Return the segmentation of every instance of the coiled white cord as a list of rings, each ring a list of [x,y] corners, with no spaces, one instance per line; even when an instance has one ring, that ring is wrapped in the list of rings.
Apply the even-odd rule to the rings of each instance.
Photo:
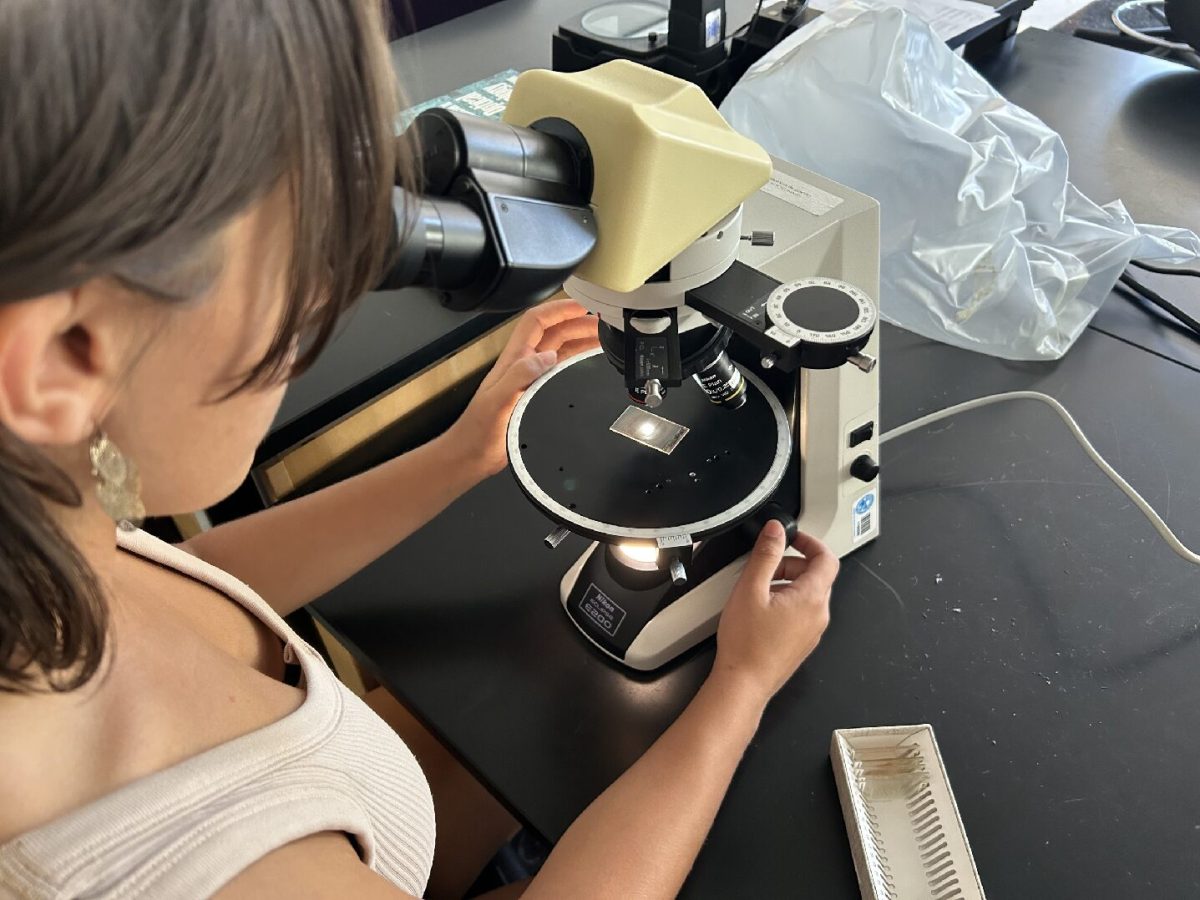
[[[1114,9],[1111,14],[1111,20],[1117,29],[1128,36],[1145,44],[1183,52],[1187,52],[1192,50],[1189,44],[1170,40],[1153,35],[1146,34],[1135,28],[1124,21],[1124,15],[1131,11],[1156,7],[1162,16],[1163,0],[1128,0]]]
[[[1065,407],[1054,398],[1042,393],[1033,391],[1015,391],[991,395],[957,404],[921,417],[913,421],[885,432],[881,437],[881,444],[890,441],[955,415],[1001,402],[1013,400],[1034,400],[1044,403],[1054,410],[1092,461],[1137,507],[1175,553],[1190,563],[1200,564],[1200,555],[1189,548],[1180,540],[1156,511],[1099,453]]]

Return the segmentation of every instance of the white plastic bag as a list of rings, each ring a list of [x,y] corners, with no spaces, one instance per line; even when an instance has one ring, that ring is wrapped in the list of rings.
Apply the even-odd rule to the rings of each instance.
[[[1200,239],[1187,229],[1135,224],[1119,200],[1099,207],[1068,182],[1068,155],[1060,137],[1037,118],[1003,98],[919,19],[868,0],[848,0],[801,29],[755,65],[729,94],[720,110],[732,125],[772,153],[875,197],[881,204],[881,308],[885,319],[927,337],[1009,359],[1033,360],[1061,358],[1091,320],[1131,258],[1181,264],[1200,256]]]

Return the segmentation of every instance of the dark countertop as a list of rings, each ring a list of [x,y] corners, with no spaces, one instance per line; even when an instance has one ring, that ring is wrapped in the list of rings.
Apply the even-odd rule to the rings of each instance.
[[[686,896],[858,896],[828,760],[829,733],[835,727],[929,722],[934,725],[983,880],[991,897],[1068,897],[1193,896],[1200,887],[1200,780],[1190,774],[1200,719],[1198,572],[1168,550],[1136,510],[1093,468],[1050,410],[1024,401],[964,416],[891,444],[884,454],[883,538],[846,560],[835,594],[833,623],[819,651],[771,706],[698,863]],[[657,676],[636,678],[615,669],[574,630],[557,603],[557,581],[584,544],[576,538],[551,553],[540,542],[549,527],[505,474],[485,483],[396,550],[317,604],[318,613],[525,821],[552,839],[656,738],[691,697],[711,663],[711,642]],[[1192,449],[1200,439],[1200,417],[1180,415],[1180,399],[1200,387],[1200,375],[1093,331],[1059,365],[1012,364],[959,351],[886,327],[881,357],[886,387],[882,421],[887,428],[959,400],[1007,389],[1036,387],[1062,399],[1097,445],[1193,545],[1200,545],[1200,474]]]

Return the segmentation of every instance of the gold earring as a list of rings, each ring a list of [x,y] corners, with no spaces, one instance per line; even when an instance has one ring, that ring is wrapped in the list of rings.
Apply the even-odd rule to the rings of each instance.
[[[102,508],[117,524],[123,530],[130,531],[139,528],[145,517],[145,511],[140,495],[140,479],[136,465],[128,459],[102,430],[97,429],[89,444],[89,454],[92,474],[96,479],[96,495]]]

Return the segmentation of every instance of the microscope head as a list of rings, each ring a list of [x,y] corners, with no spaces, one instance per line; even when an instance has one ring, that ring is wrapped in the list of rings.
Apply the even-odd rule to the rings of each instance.
[[[770,157],[758,144],[732,130],[698,86],[631,62],[617,60],[580,73],[560,73],[543,70],[526,71],[518,78],[503,118],[509,125],[532,126],[550,118],[568,121],[588,141],[594,175],[591,202],[599,232],[597,245],[575,273],[578,278],[619,294],[634,291],[723,219],[769,179],[772,167]]]
[[[541,128],[554,121],[566,121],[588,144],[594,176],[590,200],[598,235],[595,247],[566,282],[567,292],[602,318],[602,341],[611,361],[625,374],[628,391],[637,402],[656,407],[666,388],[722,363],[729,330],[712,326],[698,313],[685,307],[685,293],[722,275],[736,261],[741,241],[741,203],[769,179],[773,162],[763,148],[732,130],[698,86],[628,61],[614,61],[583,72],[566,74],[540,70],[525,72],[518,79],[504,117],[510,125]]]
[[[599,316],[601,343],[634,402],[657,408],[666,390],[693,376],[712,402],[734,409],[741,406],[742,377],[725,352],[736,327],[713,319],[696,300],[698,292],[732,271],[742,245],[742,204],[770,179],[774,162],[760,146],[735,132],[696,85],[628,61],[615,61],[571,75],[535,69],[518,77],[502,123],[435,109],[421,113],[410,127],[425,173],[425,195],[417,198],[396,187],[395,257],[382,287],[429,286],[453,309],[518,309],[546,298],[564,284],[568,293]]]

